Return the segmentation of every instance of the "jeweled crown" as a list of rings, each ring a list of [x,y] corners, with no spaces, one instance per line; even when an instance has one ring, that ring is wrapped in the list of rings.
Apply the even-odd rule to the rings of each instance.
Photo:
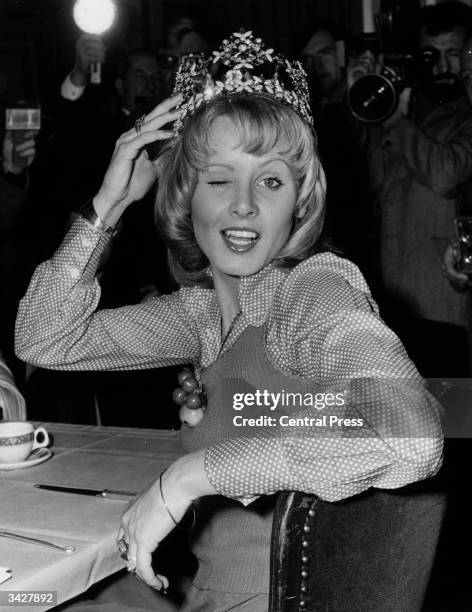
[[[251,31],[241,31],[222,41],[221,47],[206,59],[203,55],[187,56],[186,61],[180,65],[177,72],[173,94],[182,93],[182,99],[177,108],[180,114],[174,125],[175,133],[180,134],[187,120],[201,105],[220,95],[230,96],[237,93],[241,93],[270,96],[291,107],[307,122],[313,127],[313,120],[310,108],[306,74],[299,61],[290,61],[280,54],[275,54],[273,49],[266,47],[260,38],[255,38]]]

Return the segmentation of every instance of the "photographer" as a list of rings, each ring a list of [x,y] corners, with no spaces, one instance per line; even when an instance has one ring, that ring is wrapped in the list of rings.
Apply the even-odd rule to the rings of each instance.
[[[123,54],[120,62],[115,66],[100,37],[86,34],[80,36],[76,42],[74,66],[62,84],[59,104],[61,121],[55,141],[52,186],[52,196],[62,209],[52,222],[63,234],[57,219],[62,217],[64,225],[71,211],[78,212],[96,189],[112,154],[115,141],[120,133],[130,128],[138,117],[156,105],[183,55],[201,51],[205,44],[188,20],[181,20],[169,33],[164,51],[156,57],[152,51],[142,48],[132,49]],[[74,374],[49,372],[39,368],[30,379],[30,414],[39,419],[78,422],[95,422],[95,406],[99,406],[101,422],[108,425],[167,427],[174,426],[176,418],[173,414],[163,420],[156,410],[142,410],[130,415],[129,405],[155,406],[157,388],[161,398],[170,400],[173,389],[173,367],[169,370],[155,370],[143,372]],[[157,294],[170,292],[174,286],[167,268],[165,248],[156,231],[154,221],[154,193],[152,190],[140,203],[126,211],[114,243],[102,268],[101,287],[101,307],[114,308],[125,304],[138,303],[150,292]],[[96,61],[107,61],[102,86],[88,85],[90,64]],[[107,87],[107,73],[115,76],[111,87]],[[56,246],[57,231],[50,244]],[[43,192],[50,189],[48,182]]]
[[[370,223],[371,217],[366,182],[367,170],[358,127],[346,103],[346,76],[344,52],[346,33],[336,22],[317,22],[310,28],[306,28],[307,41],[300,54],[300,59],[306,71],[317,137],[317,146],[330,187],[327,194],[326,214],[324,233],[333,246],[358,265],[369,280],[373,281],[371,271],[372,265],[369,259],[369,248],[371,230]],[[359,240],[358,235],[368,236],[369,239]]]
[[[322,110],[327,104],[343,102],[345,92],[345,72],[338,49],[344,37],[339,27],[334,24],[319,22],[311,30],[311,35],[301,53],[300,59],[307,74],[308,83],[310,90],[312,107],[317,111]]]
[[[461,76],[464,84],[467,97],[472,107],[472,36],[469,36],[462,50],[461,57]]]
[[[469,285],[469,278],[465,273],[461,272],[459,266],[460,260],[458,246],[456,241],[451,241],[447,248],[443,257],[443,266],[442,268],[445,275],[453,287],[458,291],[466,291]]]
[[[470,277],[470,264],[465,258],[465,253],[461,254],[458,240],[451,240],[443,256],[443,264],[442,268],[445,275],[453,287],[458,291],[465,291],[472,286],[472,277]],[[472,36],[470,36],[461,52],[461,74],[464,84],[467,96],[472,109]],[[472,217],[472,186],[470,185],[465,187],[461,195],[463,204],[461,207],[468,217]],[[470,248],[469,246],[467,255],[470,259]],[[466,273],[465,268],[467,263],[468,274]]]
[[[370,182],[378,210],[380,279],[383,291],[384,313],[401,337],[423,374],[429,376],[465,376],[469,374],[467,343],[467,330],[470,312],[467,295],[456,292],[440,272],[440,264],[446,243],[453,232],[457,200],[463,187],[472,177],[472,112],[461,77],[460,55],[467,39],[470,10],[463,3],[452,1],[420,9],[418,48],[420,58],[433,57],[430,70],[418,70],[417,81],[412,90],[405,88],[399,97],[399,103],[392,115],[382,122],[368,127]],[[351,83],[375,69],[372,54],[366,54],[350,64],[348,78]]]
[[[106,57],[107,49],[100,36],[89,34],[82,34],[76,41],[74,66],[65,78],[61,86],[61,98],[73,102],[79,100],[87,89],[87,95],[92,99],[87,102],[97,105],[101,112],[107,112],[114,115],[113,119],[117,123],[116,130],[123,129],[128,125],[127,118],[157,103],[163,96],[161,89],[161,76],[157,61],[151,50],[144,48],[137,48],[129,50],[113,68],[115,75],[112,92],[107,92],[107,83],[99,87],[88,85],[91,66],[95,63],[103,63]],[[117,109],[106,99],[107,95],[116,95]]]

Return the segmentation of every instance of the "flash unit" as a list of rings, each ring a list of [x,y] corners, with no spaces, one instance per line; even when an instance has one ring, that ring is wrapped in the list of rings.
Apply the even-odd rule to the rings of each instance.
[[[77,0],[73,8],[73,18],[78,27],[84,32],[91,34],[101,34],[110,28],[114,21],[116,14],[116,7],[113,0]],[[101,63],[96,62],[91,65],[91,69],[90,82],[98,85],[101,81]]]

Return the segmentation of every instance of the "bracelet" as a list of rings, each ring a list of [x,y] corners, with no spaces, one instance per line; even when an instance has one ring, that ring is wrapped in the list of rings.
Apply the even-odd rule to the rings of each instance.
[[[114,236],[118,232],[115,228],[108,225],[98,216],[93,205],[93,200],[89,200],[85,205],[79,212],[80,216],[87,220],[95,229]]]
[[[194,527],[196,523],[196,509],[192,501],[191,505],[192,513],[191,526],[182,526],[181,522],[177,522],[167,506],[163,493],[162,484],[162,477],[166,470],[164,470],[159,477],[159,487],[162,501],[165,508],[172,521],[176,527],[184,531],[191,531]]]

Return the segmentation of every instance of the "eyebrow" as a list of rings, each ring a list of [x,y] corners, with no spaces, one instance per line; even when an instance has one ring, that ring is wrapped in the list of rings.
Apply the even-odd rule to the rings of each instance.
[[[212,163],[205,166],[204,165],[201,169],[202,172],[206,172],[214,168],[221,168],[229,170],[234,171],[235,167],[230,164]],[[281,157],[274,157],[264,162],[261,167],[264,167],[274,162],[281,162],[289,167],[289,164]]]
[[[211,170],[209,169],[217,168],[221,168],[230,170],[234,170],[234,166],[227,164],[215,163],[211,163],[213,164],[208,164],[208,165],[201,168],[201,171],[205,172]]]
[[[274,162],[281,162],[286,165],[288,166],[288,164],[286,160],[279,156],[277,157],[275,157],[271,158],[262,164],[262,166],[266,166]]]

